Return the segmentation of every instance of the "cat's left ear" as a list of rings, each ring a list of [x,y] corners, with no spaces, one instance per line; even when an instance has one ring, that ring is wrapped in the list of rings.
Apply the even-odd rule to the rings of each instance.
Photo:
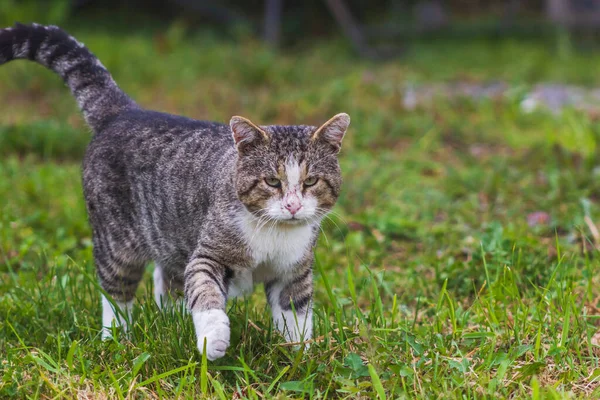
[[[265,131],[247,119],[239,116],[233,116],[230,121],[230,126],[235,144],[240,149],[245,146],[262,142],[268,142],[269,136]]]
[[[312,140],[322,140],[333,146],[335,149],[339,150],[341,146],[341,143],[350,123],[350,118],[348,114],[344,113],[340,113],[331,118],[314,132],[312,136]]]

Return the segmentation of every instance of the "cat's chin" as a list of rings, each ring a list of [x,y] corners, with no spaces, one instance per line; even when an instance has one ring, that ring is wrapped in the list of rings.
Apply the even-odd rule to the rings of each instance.
[[[305,225],[311,222],[307,219],[293,218],[289,218],[287,219],[282,219],[278,220],[278,225],[283,226],[296,226]]]
[[[272,222],[265,223],[263,220],[262,222],[260,217],[253,213],[252,212],[251,220],[256,224],[265,225],[274,223],[275,226],[282,228],[298,227],[308,225],[314,222],[314,219],[310,218],[295,218],[275,217],[271,217],[268,219]]]

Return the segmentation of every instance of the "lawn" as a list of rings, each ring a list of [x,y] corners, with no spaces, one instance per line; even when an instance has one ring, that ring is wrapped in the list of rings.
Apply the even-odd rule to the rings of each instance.
[[[558,115],[541,110],[524,114],[519,106],[526,89],[536,82],[552,81],[591,86],[600,85],[600,50],[576,48],[564,35],[538,40],[513,38],[415,41],[401,59],[378,64],[357,59],[342,40],[324,41],[280,53],[271,52],[248,34],[224,40],[209,32],[190,33],[179,23],[160,33],[93,29],[73,24],[71,31],[97,54],[123,88],[143,106],[202,119],[223,121],[240,114],[260,123],[318,124],[338,112],[348,112],[353,120],[341,152],[344,191],[316,247],[314,342],[306,351],[296,352],[273,330],[261,286],[249,298],[228,303],[233,342],[224,359],[206,363],[196,350],[192,321],[185,313],[159,311],[151,297],[151,265],[138,293],[132,333],[104,342],[100,340],[100,299],[93,265],[90,232],[82,196],[80,162],[90,135],[70,95],[58,77],[36,65],[20,61],[0,68],[0,397],[33,398],[300,398],[527,398],[600,397],[600,349],[595,334],[600,325],[600,233],[600,164],[597,160],[600,131],[595,114],[566,109]],[[402,106],[405,85],[459,81],[482,82],[500,79],[511,86],[510,95],[497,99],[439,99],[409,111]]]

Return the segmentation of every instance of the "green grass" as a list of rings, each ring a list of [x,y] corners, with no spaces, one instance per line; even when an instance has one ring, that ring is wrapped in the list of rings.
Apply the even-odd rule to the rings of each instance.
[[[593,338],[599,324],[599,240],[590,229],[600,221],[600,183],[598,165],[600,131],[592,116],[568,110],[558,117],[543,113],[523,114],[518,109],[519,90],[537,81],[552,80],[583,84],[600,84],[600,52],[577,53],[563,42],[508,41],[416,42],[405,58],[380,65],[359,61],[342,42],[318,43],[294,53],[275,54],[248,37],[234,42],[218,40],[208,33],[187,35],[178,24],[162,35],[126,35],[74,27],[74,31],[102,60],[123,87],[144,106],[199,118],[225,121],[236,113],[264,123],[320,123],[339,111],[349,112],[353,121],[340,158],[345,179],[343,194],[319,242],[315,278],[315,343],[304,352],[294,352],[272,328],[261,287],[249,298],[228,303],[233,342],[225,358],[205,364],[196,350],[192,322],[185,313],[159,311],[152,300],[150,270],[140,289],[131,333],[106,342],[100,340],[100,304],[91,251],[90,233],[81,192],[79,164],[89,135],[70,95],[58,78],[38,66],[22,62],[0,67],[0,397],[33,398],[271,398],[527,398],[600,397],[600,350]],[[504,101],[441,100],[412,112],[403,109],[401,87],[407,82],[504,79],[515,86],[517,95]],[[526,216],[540,210],[550,215],[548,223],[529,227]]]

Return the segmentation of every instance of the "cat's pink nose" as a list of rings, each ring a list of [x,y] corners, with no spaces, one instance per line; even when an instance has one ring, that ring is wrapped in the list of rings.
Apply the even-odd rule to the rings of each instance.
[[[295,201],[291,200],[293,201],[287,201],[285,204],[285,208],[293,215],[295,215],[302,207],[302,206],[299,201]]]

